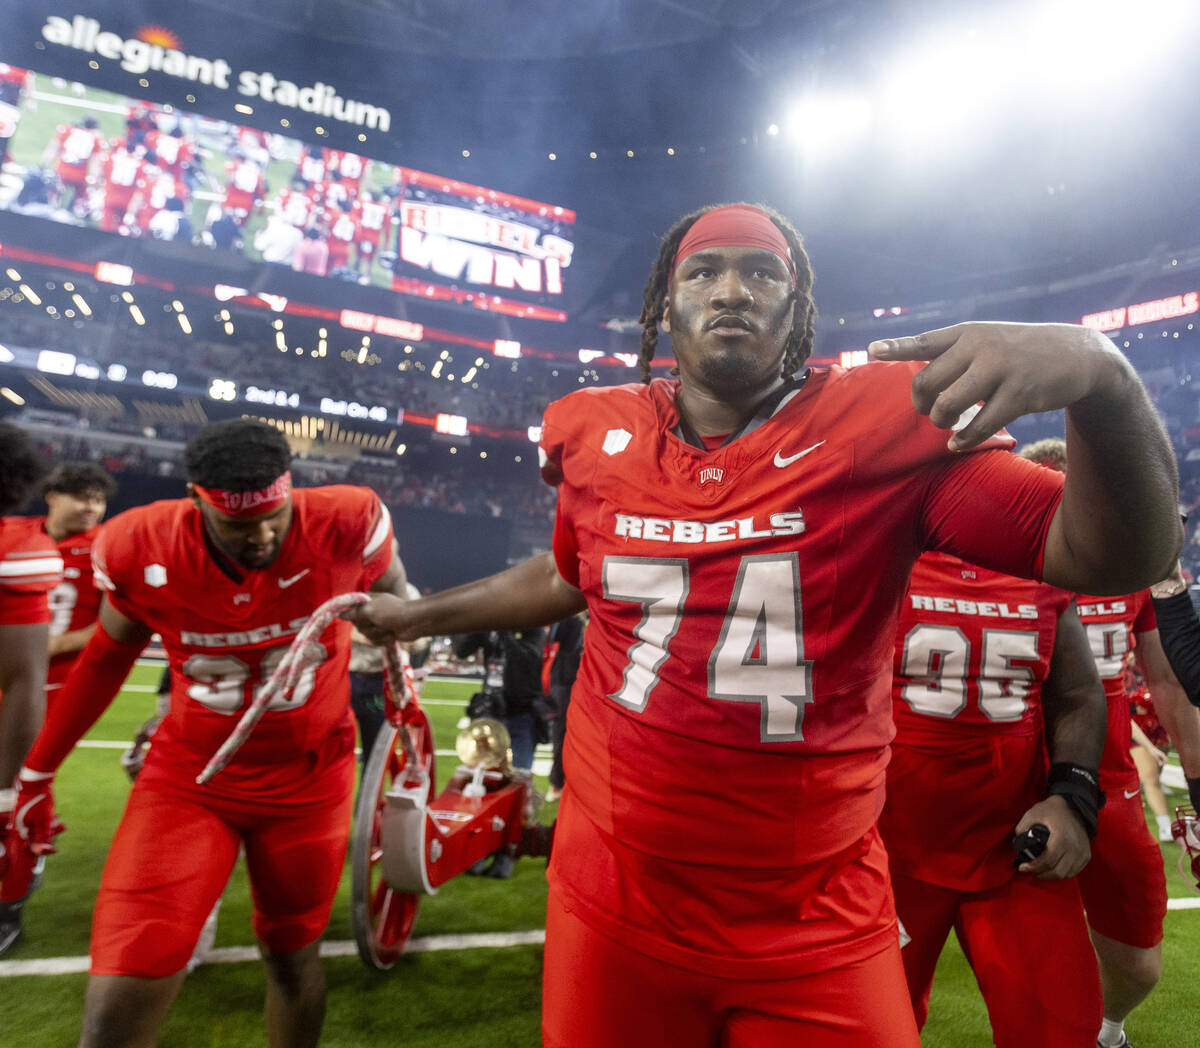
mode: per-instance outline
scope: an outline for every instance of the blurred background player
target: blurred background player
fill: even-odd
[[[44,467],[27,435],[9,422],[0,422],[0,571],[0,831],[0,955],[9,949],[21,937],[21,913],[25,898],[34,885],[38,857],[18,843],[14,822],[15,800],[14,780],[44,717],[50,617],[49,593],[62,579],[63,560],[39,519],[8,516],[25,502],[43,475]]]
[[[880,366],[805,369],[813,341],[812,271],[799,233],[781,216],[759,206],[735,205],[700,210],[682,218],[665,237],[643,294],[643,385],[584,390],[549,405],[542,431],[543,478],[558,489],[553,551],[500,573],[411,603],[382,597],[348,614],[372,640],[546,624],[588,608],[589,624],[565,747],[566,784],[556,824],[544,955],[543,1036],[546,1048],[610,1048],[615,1044],[916,1048],[918,1038],[904,977],[885,851],[876,831],[891,736],[891,662],[897,616],[913,563],[923,547],[941,549],[1068,588],[1084,584],[1131,588],[1166,572],[1180,547],[1174,456],[1147,396],[1129,365],[1099,333],[1065,325],[968,324],[871,344]],[[1025,410],[1065,406],[1081,465],[1060,483],[1000,449],[999,429]],[[650,378],[660,327],[670,335],[679,381]]]
[[[1098,817],[1099,790],[1078,787],[1082,778],[1095,783],[1107,726],[1104,696],[1070,593],[1045,584],[998,574],[946,554],[926,552],[915,564],[896,633],[893,692],[896,732],[887,774],[887,800],[879,823],[888,854],[902,936],[902,958],[918,1026],[924,1027],[937,960],[952,927],[974,971],[987,1006],[996,1048],[1092,1048],[1102,1017],[1101,987],[1075,876],[1087,861]],[[1038,823],[1050,830],[1043,854],[1016,867],[1012,839]]]
[[[49,594],[52,616],[49,646],[50,661],[46,692],[48,701],[53,701],[76,658],[95,630],[102,595],[94,580],[91,553],[109,502],[116,491],[116,483],[110,474],[100,466],[89,462],[69,462],[55,466],[42,485],[48,514],[41,519],[44,530],[57,545],[64,564],[63,581]]]
[[[571,690],[577,676],[582,655],[586,616],[581,614],[568,617],[554,624],[549,630],[548,641],[549,664],[544,673],[544,684],[552,714],[550,730],[553,755],[546,800],[553,803],[560,798],[565,781],[562,763],[562,753],[565,737]]]
[[[185,449],[189,497],[132,509],[107,523],[94,550],[97,578],[107,593],[98,625],[31,752],[18,787],[17,805],[40,804],[41,818],[23,829],[33,846],[51,846],[54,827],[48,823],[53,772],[116,694],[152,632],[160,633],[171,666],[171,706],[158,727],[109,852],[95,909],[81,1046],[149,1045],[182,981],[196,940],[244,846],[255,901],[254,928],[267,969],[266,1022],[271,1048],[316,1045],[323,1017],[325,986],[318,951],[344,862],[354,777],[354,727],[348,700],[349,624],[337,621],[325,631],[294,691],[273,705],[229,765],[206,787],[194,781],[313,610],[333,596],[366,588],[404,594],[404,569],[394,552],[389,514],[372,491],[346,486],[291,490],[289,446],[280,431],[255,420],[233,420],[207,426]]]
[[[1099,964],[1104,994],[1104,1020],[1098,1040],[1102,1048],[1128,1045],[1123,1023],[1136,1006],[1149,995],[1161,976],[1163,921],[1167,906],[1166,884],[1160,848],[1148,828],[1142,803],[1139,777],[1131,755],[1132,735],[1129,700],[1124,685],[1125,657],[1131,650],[1165,728],[1175,741],[1187,774],[1200,775],[1200,728],[1163,651],[1148,589],[1120,596],[1077,596],[1077,606],[1109,705],[1107,736],[1100,768],[1100,785],[1107,795],[1089,865],[1078,879]],[[1066,442],[1053,438],[1022,447],[1022,457],[1068,474]]]
[[[61,125],[57,130],[55,136],[48,144],[42,159],[42,166],[46,168],[52,161],[56,163],[55,172],[63,188],[69,195],[60,201],[61,206],[80,216],[86,211],[90,176],[101,154],[104,142],[98,121],[94,116],[87,116],[74,125]]]
[[[1124,685],[1130,705],[1132,738],[1131,756],[1137,771],[1145,803],[1155,817],[1160,842],[1172,841],[1171,818],[1161,781],[1161,771],[1168,759],[1167,752],[1170,741],[1154,710],[1153,701],[1143,679],[1133,663],[1133,656],[1131,652],[1126,658]]]

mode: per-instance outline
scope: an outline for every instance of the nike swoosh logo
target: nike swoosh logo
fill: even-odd
[[[310,569],[305,569],[300,572],[286,579],[279,579],[278,584],[280,589],[286,589],[292,585],[308,573]]]
[[[774,458],[774,465],[779,468],[783,468],[790,465],[823,445],[827,441],[823,440],[791,456],[783,457],[781,450],[777,451]]]
[[[1123,791],[1124,797],[1127,799],[1132,799],[1140,794],[1140,789],[1131,792],[1129,791]]]

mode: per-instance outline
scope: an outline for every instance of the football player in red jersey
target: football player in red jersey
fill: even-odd
[[[1011,574],[1041,576],[1062,587],[1129,589],[1166,572],[1179,546],[1174,455],[1144,389],[1126,360],[1099,333],[1075,326],[968,324],[872,345],[882,363],[855,369],[803,368],[813,341],[812,273],[800,237],[785,219],[760,207],[733,205],[690,214],[668,233],[643,296],[643,385],[587,390],[550,405],[542,432],[543,475],[559,492],[553,551],[486,579],[408,604],[380,597],[349,616],[373,640],[546,624],[587,607],[589,621],[564,755],[566,777],[551,864],[545,954],[543,1036],[547,1048],[682,1045],[914,1048],[919,1043],[904,978],[886,859],[877,829],[891,731],[891,654],[898,612],[913,562],[924,547],[945,550]],[[999,450],[1013,443],[997,430],[1022,412],[1066,406],[1082,462],[1065,482]],[[648,379],[660,324],[671,336],[679,379]],[[1096,787],[1069,769],[1084,803]]]
[[[49,645],[50,662],[46,689],[48,701],[52,701],[78,655],[93,633],[99,612],[101,592],[94,583],[91,555],[109,501],[116,491],[116,483],[108,472],[98,465],[88,462],[66,462],[54,468],[44,482],[43,489],[48,511],[42,522],[43,529],[56,543],[64,563],[63,581],[49,594],[52,616]]]
[[[14,780],[43,719],[50,613],[48,594],[61,580],[63,564],[55,545],[42,529],[40,519],[6,516],[23,503],[43,474],[43,466],[26,434],[11,423],[0,422],[0,547],[0,955],[21,938],[21,910],[35,875],[36,859],[22,850],[17,841]]]
[[[92,116],[86,116],[76,125],[61,125],[57,130],[54,139],[48,144],[42,160],[43,167],[56,160],[55,171],[64,188],[70,191],[70,198],[61,202],[65,208],[78,213],[87,205],[85,199],[90,176],[100,155],[104,142],[98,120]]]
[[[1046,584],[1002,575],[942,553],[925,553],[916,563],[902,607],[894,655],[893,707],[896,730],[887,776],[887,800],[880,821],[903,935],[902,958],[918,1026],[925,1024],[936,963],[953,927],[981,986],[997,1048],[1092,1048],[1102,1015],[1101,989],[1075,875],[1089,858],[1088,836],[1095,834],[1096,812],[1072,808],[1072,793],[1060,794],[1055,769],[1072,765],[1096,772],[1105,738],[1105,696],[1069,593]],[[1012,839],[1039,824],[1049,831],[1042,854],[1016,867]]]
[[[51,847],[49,787],[56,767],[116,694],[153,630],[161,635],[171,668],[172,696],[110,848],[94,913],[90,974],[80,1046],[152,1045],[203,925],[243,847],[255,895],[254,928],[267,969],[266,1023],[272,1048],[316,1045],[324,1009],[324,982],[317,941],[328,919],[344,860],[354,779],[354,722],[348,700],[349,623],[336,622],[321,635],[313,664],[290,693],[271,705],[249,740],[213,782],[199,787],[195,780],[314,609],[334,596],[362,589],[404,594],[404,570],[394,550],[389,514],[372,491],[346,486],[291,490],[289,446],[280,431],[250,419],[209,425],[184,452],[191,497],[132,509],[106,524],[93,551],[97,579],[106,592],[98,628],[81,655],[21,771],[16,800],[36,813],[24,828],[31,847]]]
[[[1108,712],[1107,738],[1099,771],[1100,784],[1107,796],[1091,861],[1079,880],[1104,987],[1104,1020],[1098,1043],[1104,1048],[1128,1045],[1123,1023],[1133,1010],[1152,990],[1161,976],[1163,922],[1166,913],[1167,893],[1161,850],[1148,829],[1141,797],[1139,777],[1130,752],[1132,737],[1129,699],[1124,686],[1124,661],[1130,649],[1154,700],[1161,721],[1176,745],[1186,776],[1200,776],[1200,724],[1163,651],[1149,589],[1115,596],[1078,596],[1078,608],[1107,698]],[[1067,449],[1063,440],[1051,439],[1021,448],[1022,456],[1053,469],[1066,470]]]

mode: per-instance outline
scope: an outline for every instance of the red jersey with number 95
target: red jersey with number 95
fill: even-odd
[[[1060,617],[1069,609],[1073,595],[1049,584],[1003,575],[943,553],[929,552],[917,560],[904,600],[895,641],[893,699],[896,732],[888,774],[888,800],[880,823],[893,872],[956,890],[979,891],[1002,885],[1014,875],[1010,838],[1023,813],[1044,797],[1047,756],[1043,739],[1042,686],[1049,673]]]
[[[367,589],[387,570],[392,554],[391,518],[374,493],[364,488],[336,486],[293,491],[293,519],[274,562],[265,569],[242,571],[217,564],[200,512],[188,499],[160,502],[124,512],[104,525],[93,551],[96,579],[117,611],[161,634],[171,668],[170,709],[154,737],[143,775],[163,774],[182,786],[191,782],[231,732],[259,687],[266,681],[313,610],[333,596]],[[304,674],[292,693],[275,701],[227,767],[203,790],[264,803],[301,800],[304,767],[333,744],[352,750],[353,727],[348,704],[349,623],[336,619],[319,638],[320,661]]]
[[[1043,583],[1000,574],[942,553],[929,552],[917,560],[904,601],[896,640],[893,685],[894,713],[898,736],[906,738],[970,734],[1036,734],[1042,732],[1041,686],[1048,674],[1059,617],[1074,599],[1071,593]]]
[[[590,615],[564,756],[570,799],[597,831],[640,855],[704,867],[722,906],[646,916],[634,933],[662,922],[663,932],[699,954],[720,928],[728,955],[737,918],[723,912],[746,870],[794,870],[843,852],[869,835],[881,808],[891,720],[891,653],[898,610],[913,562],[923,547],[950,549],[1013,573],[1036,574],[1062,479],[1000,450],[955,456],[946,449],[947,434],[913,411],[910,386],[917,364],[874,364],[852,370],[814,368],[803,387],[788,393],[769,416],[714,452],[699,450],[678,436],[677,381],[582,391],[549,406],[541,440],[544,478],[559,487],[554,552],[561,576],[584,591]],[[811,908],[781,884],[778,936],[760,951],[784,956],[807,934],[796,915]],[[576,867],[557,851],[552,874],[581,912],[597,906]],[[879,917],[865,900],[856,915],[846,912],[838,935]],[[1012,446],[1005,434],[987,442],[991,450]]]

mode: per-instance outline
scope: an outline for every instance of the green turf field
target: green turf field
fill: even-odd
[[[27,89],[21,110],[22,116],[10,144],[10,159],[23,168],[38,167],[59,125],[77,123],[86,116],[95,116],[106,139],[125,138],[125,111],[131,100],[107,91],[35,74],[32,92]],[[228,123],[199,118],[185,110],[178,110],[191,139],[199,145],[199,156],[209,183],[195,187],[189,214],[197,234],[207,226],[206,216],[211,205],[222,200],[227,177],[223,166],[228,158]],[[300,150],[300,142],[282,129],[272,137],[271,158],[264,171],[269,188],[263,202],[272,206],[281,190],[289,185]],[[379,191],[392,182],[394,166],[376,161],[369,165],[360,189]],[[246,222],[243,252],[247,258],[258,261],[262,256],[253,246],[254,236],[266,223],[268,211],[258,208]],[[390,288],[392,275],[376,263],[371,266],[370,278],[373,285]],[[87,225],[98,229],[98,222],[89,219]]]
[[[355,956],[328,957],[329,1009],[322,1044],[328,1048],[521,1048],[538,1044],[541,947],[527,945],[414,953],[401,959],[390,973],[369,972]],[[26,941],[0,961],[0,1047],[5,1048],[58,1048],[76,1043],[82,1009],[84,973],[8,976],[15,962],[78,958],[86,955],[90,913],[106,849],[128,788],[116,745],[79,748],[64,765],[56,786],[59,810],[68,827],[48,865],[45,882],[26,910]],[[258,962],[206,964],[190,975],[161,1033],[162,1048],[242,1048],[266,1043],[261,1027],[262,975]],[[542,929],[546,894],[543,860],[523,859],[511,881],[458,877],[422,904],[413,938]],[[1137,1048],[1181,1048],[1199,1043],[1200,910],[1178,910],[1168,913],[1163,981],[1126,1027]],[[923,1044],[928,1048],[986,1048],[991,1042],[986,1013],[961,953],[953,942],[942,958]],[[153,708],[158,668],[139,665],[123,694],[86,739],[93,743],[126,743]],[[439,749],[448,751],[472,684],[430,682],[423,693]],[[243,867],[237,868],[218,921],[217,947],[251,946],[249,895]],[[341,944],[351,939],[348,881],[345,877],[325,940]],[[1197,898],[1175,872],[1175,845],[1163,846],[1171,896]],[[444,782],[456,761],[447,756],[439,760],[439,780]]]

